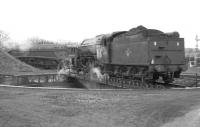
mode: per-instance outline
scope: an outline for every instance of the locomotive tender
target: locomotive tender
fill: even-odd
[[[78,52],[75,59],[73,59],[73,63],[75,67],[77,72],[82,72],[86,74],[90,72],[91,68],[98,68],[103,75],[105,74],[110,77],[122,77],[125,79],[135,79],[143,81],[156,81],[161,80],[167,83],[172,82],[174,78],[178,78],[185,67],[184,39],[179,37],[179,32],[168,33],[164,33],[161,31],[153,29],[148,29],[142,26],[138,26],[138,27],[131,29],[128,31],[113,32],[112,34],[99,35],[94,38],[85,40],[83,41],[78,49]]]

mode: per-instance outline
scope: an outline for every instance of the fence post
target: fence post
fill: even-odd
[[[196,84],[196,88],[198,83],[197,77],[197,73],[195,74],[195,78],[196,82],[195,80]]]
[[[16,76],[16,84],[19,85],[19,78],[20,77]]]

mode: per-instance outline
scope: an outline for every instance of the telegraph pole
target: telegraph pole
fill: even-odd
[[[199,53],[198,46],[198,41],[200,41],[200,38],[199,40],[197,34],[195,39],[196,41],[196,49],[195,47],[196,51],[195,49],[196,54],[195,58],[196,57],[195,59],[197,68],[199,63],[199,62],[198,58],[199,60],[198,51]],[[197,71],[195,75],[196,83],[196,88],[198,85],[198,72],[199,74],[198,69],[195,70]]]
[[[200,38],[199,40],[197,34],[195,39],[196,41],[196,49],[195,47],[196,53],[198,53],[198,41],[200,41]]]
[[[198,57],[199,50],[199,46],[198,43],[200,40],[198,37],[198,36],[197,34],[195,38],[196,42],[195,53],[195,63],[197,67],[198,65],[198,61],[197,63],[198,60],[199,55]]]

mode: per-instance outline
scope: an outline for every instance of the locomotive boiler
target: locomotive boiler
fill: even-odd
[[[98,68],[101,74],[109,76],[110,78],[115,77],[121,77],[124,79],[136,79],[142,81],[162,81],[166,83],[172,82],[174,78],[179,78],[180,74],[184,69],[185,62],[184,39],[179,37],[179,32],[165,33],[158,30],[152,29],[148,29],[142,26],[138,26],[138,27],[125,31],[114,32],[110,34],[99,35],[94,38],[84,40],[78,50],[77,56],[75,62],[77,71],[85,74],[89,73],[92,68]]]

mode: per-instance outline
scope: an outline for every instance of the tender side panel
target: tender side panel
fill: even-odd
[[[136,40],[133,38],[127,36],[123,36],[125,37],[115,38],[111,45],[111,62],[112,64],[125,65],[148,65],[148,45],[147,41],[143,40]]]

